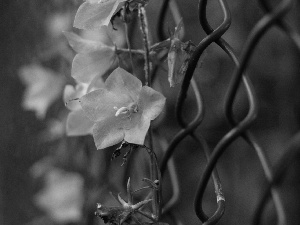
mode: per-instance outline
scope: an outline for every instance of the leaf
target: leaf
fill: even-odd
[[[171,40],[171,46],[168,55],[168,69],[169,67],[168,74],[168,80],[170,84],[170,87],[173,87],[181,82],[186,72],[188,64],[188,61],[191,55],[194,50],[194,46],[192,46],[190,42],[184,43],[179,40],[179,39],[175,38]]]
[[[107,0],[106,2],[102,1],[104,2],[95,3],[95,1],[89,1],[82,4],[79,8],[76,14],[74,22],[74,27],[81,29],[96,29],[101,27],[102,26],[108,26],[109,23],[112,17],[121,7],[120,3],[125,1],[127,0]]]
[[[51,70],[43,67],[37,64],[32,64],[25,66],[21,67],[19,71],[19,76],[21,80],[26,86],[25,92],[24,93],[22,105],[25,110],[33,110],[36,114],[37,118],[41,119],[45,118],[46,113],[51,104],[61,95],[62,89],[65,82],[64,78],[61,76],[56,74]]]
[[[168,55],[168,69],[169,67],[168,74],[168,80],[170,84],[170,87],[174,87],[176,84],[180,83],[182,79],[184,74],[180,73],[179,72],[180,68],[185,57],[185,53],[181,51],[181,42],[180,40],[176,38],[171,40],[171,46]]]
[[[181,18],[178,24],[175,29],[174,36],[173,34],[173,38],[178,39],[180,39],[181,33],[181,32],[183,29],[183,19]]]
[[[190,41],[185,43],[180,40],[182,31],[183,29],[183,21],[181,18],[177,26],[173,35],[170,39],[170,46],[168,54],[168,80],[170,84],[170,87],[173,87],[181,82],[186,72],[188,66],[188,62],[195,47]]]
[[[167,39],[161,42],[157,43],[150,47],[152,48],[149,50],[157,52],[162,50],[165,49],[169,49],[170,47],[171,42],[170,38],[168,39]]]

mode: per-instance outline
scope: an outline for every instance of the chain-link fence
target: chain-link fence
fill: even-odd
[[[205,224],[216,224],[221,218],[225,210],[225,197],[223,193],[220,178],[216,167],[219,160],[231,144],[241,138],[251,146],[251,149],[255,151],[267,182],[266,184],[259,187],[264,190],[253,215],[253,224],[260,224],[268,201],[272,201],[275,208],[277,219],[277,224],[287,224],[287,221],[291,222],[286,217],[284,199],[280,191],[281,185],[288,172],[289,167],[293,165],[293,162],[299,160],[299,132],[294,136],[285,148],[282,149],[283,154],[275,167],[272,167],[265,152],[252,133],[250,128],[257,116],[259,105],[257,101],[256,91],[251,82],[251,74],[246,73],[254,52],[259,46],[259,42],[270,29],[276,27],[293,42],[293,47],[300,51],[300,38],[295,29],[289,26],[284,20],[285,16],[292,8],[295,4],[291,1],[281,1],[274,6],[267,1],[258,1],[265,14],[255,25],[248,36],[246,41],[241,50],[239,58],[233,48],[223,37],[231,26],[231,12],[227,2],[220,0],[219,3],[223,16],[223,21],[214,30],[211,26],[207,14],[207,1],[203,0],[199,2],[198,14],[200,25],[207,35],[198,44],[195,51],[192,56],[178,96],[176,107],[176,117],[178,122],[182,128],[174,137],[168,147],[161,164],[161,171],[163,175],[167,167],[167,163],[175,152],[177,147],[185,137],[191,136],[201,149],[205,152],[207,159],[207,164],[203,172],[201,172],[201,179],[198,186],[194,203],[194,209],[199,219]],[[194,72],[198,62],[205,49],[213,43],[217,44],[226,54],[235,65],[235,69],[231,76],[230,81],[226,88],[226,95],[224,99],[224,113],[231,127],[224,136],[220,138],[216,145],[211,149],[199,132],[196,132],[196,128],[200,126],[204,118],[205,105],[201,94],[193,76],[201,76],[201,74]],[[217,204],[214,213],[208,215],[203,208],[205,208],[203,197],[211,176],[213,180]],[[185,121],[183,114],[184,108],[189,106],[184,106],[187,94],[189,88],[191,88],[195,96],[197,108],[197,114],[188,122]],[[241,93],[237,89],[242,88],[246,93],[248,106],[246,115],[242,118],[237,119],[234,113],[234,102]],[[158,33],[162,40],[165,38],[163,30],[164,19],[168,6],[171,1],[165,0],[162,6],[158,27]],[[174,195],[172,197],[166,208],[165,213],[175,204],[179,198],[179,193],[173,190]],[[176,215],[172,216],[176,221]]]
[[[159,42],[169,38],[174,28],[183,17],[186,38],[198,42],[189,62],[183,82],[175,91],[167,89],[168,85],[160,75],[167,72],[154,64],[151,75],[154,87],[159,87],[167,98],[167,108],[159,122],[154,122],[153,135],[154,149],[157,153],[162,176],[162,192],[164,197],[162,207],[162,220],[170,224],[230,224],[298,224],[300,220],[299,201],[299,181],[298,177],[300,136],[299,65],[300,56],[299,13],[300,6],[297,1],[285,0],[272,2],[264,0],[255,1],[182,1],[170,0],[158,1],[152,0],[147,9],[148,18],[153,38]],[[16,74],[19,67],[32,61],[30,57],[36,54],[36,45],[46,38],[44,17],[70,10],[68,16],[73,18],[76,10],[81,2],[62,3],[58,1],[43,3],[33,1],[29,4],[12,1],[7,3],[4,8],[2,30],[8,34],[3,43],[3,83],[6,88],[2,88],[4,105],[8,105],[1,112],[2,132],[0,158],[1,165],[0,194],[0,222],[11,224],[32,221],[38,214],[32,204],[33,191],[27,173],[34,162],[48,155],[55,156],[60,167],[79,172],[86,180],[85,192],[86,204],[83,208],[84,219],[76,224],[98,224],[102,221],[95,216],[96,202],[105,203],[109,191],[124,192],[129,173],[133,182],[150,171],[139,166],[145,159],[136,153],[132,156],[136,161],[130,159],[124,170],[116,166],[120,161],[110,163],[111,151],[96,151],[91,137],[69,139],[65,137],[61,140],[54,143],[38,143],[39,133],[46,124],[35,121],[34,116],[23,111],[20,106],[21,93],[14,90],[22,90]],[[44,66],[61,68],[65,72],[70,70],[70,64],[61,66],[61,56],[56,55],[50,59],[34,59],[42,61]],[[135,32],[139,31],[136,20],[129,28],[129,35],[133,48],[140,44]],[[58,114],[63,106],[61,98],[50,114]],[[34,220],[30,224],[40,224],[47,220]],[[157,64],[161,65],[165,59],[165,54]],[[33,38],[29,37],[33,32],[40,33]],[[137,64],[142,65],[142,59],[136,59]],[[45,44],[54,45],[50,41]]]

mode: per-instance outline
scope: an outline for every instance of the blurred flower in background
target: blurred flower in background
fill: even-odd
[[[51,166],[48,161],[44,159],[37,163],[33,166],[31,171],[33,176],[37,179],[42,178],[43,182],[43,188],[36,194],[34,198],[34,202],[39,208],[43,210],[48,217],[52,220],[59,223],[78,222],[82,219],[82,209],[84,201],[84,181],[83,177],[79,174],[74,172],[68,172],[62,169],[55,167]]]
[[[25,110],[30,110],[35,112],[36,116],[40,119],[44,119],[47,111],[50,106],[55,100],[61,96],[62,90],[64,85],[66,81],[65,81],[64,77],[56,73],[50,69],[43,67],[36,63],[25,65],[19,69],[19,76],[21,80],[26,87],[26,89],[24,93],[22,105]]]

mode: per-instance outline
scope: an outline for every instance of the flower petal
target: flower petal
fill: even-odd
[[[79,8],[76,14],[74,22],[74,27],[81,29],[96,29],[101,27],[102,26],[107,26],[115,12],[120,8],[119,4],[126,0],[110,0],[105,2],[97,3],[92,4],[88,2],[83,3]]]
[[[131,98],[131,103],[132,101],[136,102],[138,100],[138,96],[142,88],[142,84],[140,80],[125,70],[119,67],[115,69],[107,79],[105,83],[106,85],[107,90],[111,91],[117,95],[126,95]]]
[[[123,129],[121,124],[120,126],[120,118],[116,117],[109,117],[95,123],[93,130],[93,133],[94,141],[96,145],[97,149],[103,149],[110,146],[114,145],[122,141],[123,140],[125,135]]]
[[[39,119],[44,119],[47,111],[50,106],[56,99],[60,97],[63,87],[65,83],[65,79],[61,76],[53,71],[49,69],[45,68],[38,64],[29,64],[31,65],[24,66],[19,69],[19,77],[26,87],[23,98],[22,107],[26,110],[30,110],[34,111]]]
[[[106,47],[108,46],[98,41],[88,40],[89,39],[84,39],[78,35],[74,33],[68,32],[63,32],[66,37],[68,41],[70,46],[78,53],[88,53],[96,51],[104,47]]]
[[[52,169],[48,169],[46,174],[44,176],[45,184],[43,188],[35,195],[34,200],[35,204],[46,212],[51,219],[56,224],[77,224],[83,217],[81,208],[83,207],[84,201],[84,180],[82,176],[77,173],[69,172],[56,168]]]
[[[77,54],[74,58],[72,65],[72,77],[78,81],[84,83],[90,83],[98,74],[98,76],[102,76],[104,74],[114,65],[116,60],[116,56],[114,48],[108,47],[104,47],[100,50],[86,54]]]
[[[80,99],[80,103],[88,118],[89,118],[93,121],[100,121],[109,117],[115,117],[116,110],[113,108],[115,107],[119,108],[125,106],[126,101],[128,101],[128,97],[125,95],[116,95],[113,93],[103,88],[102,88],[91,92],[85,95],[81,98]]]
[[[92,134],[92,133],[94,122],[87,118],[83,110],[82,109],[80,110],[70,112],[67,118],[67,127],[66,131],[68,136],[80,136],[85,135]]]
[[[144,144],[145,137],[149,128],[150,124],[150,119],[146,117],[142,116],[139,116],[139,121],[135,123],[132,123],[133,126],[129,129],[124,129],[125,135],[124,140],[130,143],[132,143],[142,145]]]
[[[164,107],[166,99],[162,94],[147,86],[143,86],[143,87],[140,93],[139,103],[138,104],[143,112],[143,116],[151,120],[155,119],[162,111]]]
[[[63,99],[66,104],[66,107],[70,110],[77,110],[81,109],[81,107],[79,101],[73,100],[79,98],[86,94],[88,86],[87,84],[79,83],[81,84],[77,84],[76,87],[75,87],[71,85],[66,85],[64,91],[63,95]]]
[[[118,67],[119,61],[117,57],[114,62],[113,62],[111,66],[104,74],[100,74],[95,77],[92,80],[89,85],[87,93],[101,88],[105,88],[105,84],[104,80],[109,76],[114,69]]]

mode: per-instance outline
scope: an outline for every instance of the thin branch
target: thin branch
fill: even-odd
[[[132,54],[131,44],[129,38],[128,25],[125,21],[124,25],[125,27],[125,34],[128,50],[129,50],[130,60],[132,72],[133,76],[134,74],[134,70],[135,72],[134,66]]]
[[[141,4],[139,4],[138,9],[140,21],[140,26],[143,37],[144,47],[145,54],[144,52],[145,63],[144,67],[145,73],[145,83],[147,86],[151,86],[151,81],[150,72],[151,68],[150,59],[150,50],[149,37],[148,26],[145,9],[144,8]]]

